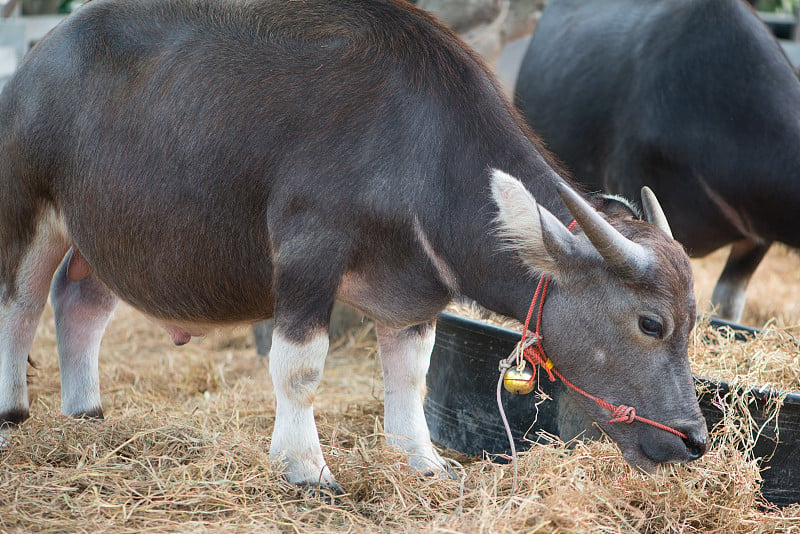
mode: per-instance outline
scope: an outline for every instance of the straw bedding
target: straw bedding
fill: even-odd
[[[554,439],[551,446],[537,446],[520,456],[519,488],[513,495],[511,466],[443,453],[460,461],[460,480],[419,477],[405,468],[400,454],[386,448],[382,433],[382,381],[371,324],[367,323],[334,345],[316,402],[316,413],[325,455],[335,475],[350,492],[331,505],[284,483],[268,460],[269,439],[274,418],[273,397],[265,363],[256,357],[248,329],[223,331],[180,348],[172,347],[165,333],[123,305],[112,320],[102,346],[101,381],[106,419],[102,422],[74,420],[61,415],[54,331],[47,309],[31,354],[38,367],[30,369],[31,418],[9,436],[7,449],[0,454],[0,532],[419,532],[800,532],[800,505],[777,510],[760,499],[758,465],[747,457],[746,409],[734,400],[728,416],[714,432],[714,447],[703,459],[688,466],[674,466],[652,476],[628,467],[613,444],[601,442],[580,443],[570,448]],[[745,321],[760,326],[775,316],[763,337],[741,345],[722,335],[708,339],[698,332],[691,354],[696,372],[717,378],[791,386],[798,391],[797,297],[800,293],[799,257],[778,249],[756,275]],[[701,307],[725,258],[720,255],[695,263]]]

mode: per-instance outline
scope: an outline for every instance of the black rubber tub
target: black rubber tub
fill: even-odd
[[[503,328],[489,325],[444,312],[437,323],[437,335],[427,379],[428,393],[425,402],[425,412],[433,441],[442,446],[470,455],[475,455],[506,456],[510,454],[509,444],[496,406],[496,392],[499,361],[509,355],[519,340],[519,333]],[[595,439],[600,434],[581,409],[576,406],[560,382],[551,382],[544,376],[539,382],[541,389],[552,399],[541,403],[536,411],[536,395],[513,395],[502,389],[502,399],[517,449],[523,451],[536,442],[539,430],[555,435],[566,441],[578,436]],[[763,494],[766,499],[780,507],[800,501],[800,394],[791,393],[786,395],[778,420],[776,436],[775,423],[765,425],[755,444],[754,456],[762,459]],[[726,384],[698,378],[706,387],[707,392],[700,397],[700,405],[710,428],[723,417],[714,400],[730,391]],[[760,426],[765,422],[764,411],[771,398],[780,394],[772,391],[754,390],[747,393],[754,399],[750,404],[751,414]],[[738,334],[745,337],[757,331],[743,328]],[[715,323],[738,330],[738,326],[727,323]]]

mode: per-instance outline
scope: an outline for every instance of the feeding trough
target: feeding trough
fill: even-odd
[[[437,444],[470,455],[506,456],[511,452],[505,430],[498,413],[496,394],[500,360],[509,355],[520,337],[518,332],[469,319],[450,313],[442,313],[437,324],[437,335],[427,379],[428,393],[424,407],[432,439]],[[786,394],[765,390],[748,391],[750,413],[760,432],[755,440],[753,455],[761,460],[763,482],[762,493],[767,500],[779,506],[800,502],[800,450],[800,394]],[[514,395],[502,390],[501,396],[517,450],[527,449],[539,439],[542,431],[568,441],[574,438],[598,438],[601,432],[566,391],[561,382],[551,382],[539,372],[539,388],[550,399],[543,402],[540,395]],[[722,419],[723,413],[718,401],[731,391],[726,384],[697,378],[703,385],[700,406],[710,428]],[[776,396],[785,397],[776,422],[768,422],[767,407]],[[741,336],[752,335],[756,330],[746,329],[736,333]],[[731,324],[716,322],[717,326]]]

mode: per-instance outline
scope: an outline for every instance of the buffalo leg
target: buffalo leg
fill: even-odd
[[[268,356],[271,346],[272,324],[271,320],[258,321],[252,325],[252,331],[254,338],[256,347],[257,355],[263,357]]]
[[[385,390],[385,420],[384,425],[388,443],[406,452],[411,466],[421,472],[428,474],[449,472],[447,466],[433,448],[423,410],[423,404],[426,391],[426,377],[435,338],[435,324],[424,324],[402,330],[395,330],[380,326],[377,330],[379,350],[383,371]]]
[[[740,321],[745,302],[745,294],[747,286],[753,274],[769,249],[770,244],[758,244],[748,240],[743,240],[733,244],[725,266],[713,291],[712,298],[712,305],[717,316],[723,319],[733,321]]]
[[[117,297],[101,282],[91,274],[77,281],[70,280],[68,276],[68,266],[73,253],[70,251],[55,275],[51,288],[51,300],[55,318],[61,380],[62,400],[62,412],[71,416],[102,418],[103,414],[101,404],[99,384],[98,361],[100,343],[107,324],[118,302]]]
[[[13,206],[0,206],[0,225],[7,224],[6,231],[12,226],[30,229],[16,235],[13,243],[0,243],[0,248],[6,255],[0,258],[0,269],[4,275],[0,282],[0,426],[16,425],[27,418],[29,413],[26,369],[29,352],[41,314],[45,304],[53,274],[68,248],[63,228],[51,212],[43,212],[35,225],[25,226],[25,219],[8,220],[5,216],[22,206],[22,199]],[[0,231],[0,235],[9,236],[13,233]]]
[[[329,326],[332,307],[338,279],[332,266],[336,264],[336,250],[326,250],[322,244],[316,251],[320,256],[304,254],[306,250],[291,250],[298,240],[290,238],[285,246],[276,243],[274,269],[274,319],[269,361],[269,368],[276,400],[276,415],[270,448],[270,460],[282,465],[284,475],[290,483],[317,488],[337,494],[343,492],[328,468],[323,457],[314,417],[313,402],[323,374],[323,369],[329,346]],[[313,267],[326,263],[319,258],[328,258],[329,269],[322,271]]]
[[[273,325],[272,342],[269,354],[269,368],[276,400],[276,414],[270,449],[270,460],[282,465],[284,475],[289,482],[337,494],[344,493],[343,489],[335,480],[323,457],[314,417],[313,402],[323,374],[323,369],[329,346],[329,330],[333,305],[342,277],[346,260],[342,243],[347,243],[347,237],[333,234],[330,229],[314,231],[308,224],[316,218],[308,218],[301,212],[296,219],[272,221],[276,231],[272,245],[273,275]]]
[[[273,332],[269,366],[276,398],[276,416],[270,448],[270,457],[273,462],[282,464],[285,478],[290,482],[302,486],[318,487],[336,494],[344,492],[335,480],[324,460],[314,419],[313,401],[322,376],[324,363],[329,345],[327,330],[317,332],[304,342],[297,342],[285,337],[277,327]]]

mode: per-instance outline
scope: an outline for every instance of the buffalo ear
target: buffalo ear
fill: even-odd
[[[565,267],[569,265],[569,257],[577,253],[577,239],[560,221],[545,208],[537,204],[533,196],[519,180],[500,170],[494,169],[491,172],[491,184],[492,196],[498,208],[497,221],[499,234],[505,239],[507,248],[516,251],[522,260],[534,274],[552,277],[556,280],[560,278]]]
[[[610,220],[620,220],[625,221],[640,220],[644,219],[639,209],[627,199],[621,196],[602,193],[591,194],[592,204],[598,212],[602,213]]]

